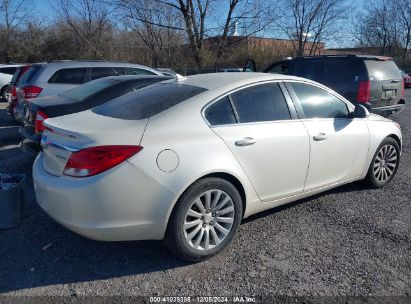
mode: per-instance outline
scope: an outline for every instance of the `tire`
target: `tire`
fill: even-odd
[[[168,248],[179,258],[186,261],[195,262],[206,260],[222,251],[231,242],[238,230],[242,218],[243,206],[241,197],[237,189],[229,182],[223,179],[217,178],[205,178],[198,181],[192,185],[185,191],[176,204],[170,217],[165,237],[165,242]],[[209,208],[207,208],[207,197],[209,204]],[[202,206],[203,211],[198,207]]]
[[[7,100],[6,92],[7,94],[8,85],[7,85],[2,88],[1,89],[1,93],[0,91],[1,96],[0,96],[3,102],[6,102]]]
[[[365,180],[368,185],[374,188],[382,188],[392,180],[396,173],[399,165],[400,159],[400,148],[398,142],[394,139],[390,137],[386,137],[382,142],[377,149],[375,154],[372,160]]]

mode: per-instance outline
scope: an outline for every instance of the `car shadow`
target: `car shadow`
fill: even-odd
[[[30,288],[59,284],[65,284],[119,278],[134,275],[165,271],[186,266],[191,264],[177,259],[165,246],[162,241],[99,242],[87,239],[73,233],[55,222],[40,209],[35,202],[34,195],[31,200],[25,203],[30,205],[27,213],[23,215],[22,222],[19,227],[9,230],[0,230],[0,258],[2,262],[0,266],[0,277],[7,278],[6,280],[0,280],[0,293],[15,291]],[[266,211],[250,217],[242,222],[249,222],[276,213],[317,198],[321,194]],[[361,191],[365,189],[360,183],[353,183],[324,193]]]
[[[242,223],[246,223],[251,222],[257,219],[265,217],[282,211],[290,209],[298,205],[300,205],[327,195],[330,194],[357,192],[371,189],[365,185],[362,181],[357,181],[352,183],[343,185],[336,188],[332,189],[310,196],[306,198],[302,199],[289,203],[258,213],[247,218],[242,221]]]

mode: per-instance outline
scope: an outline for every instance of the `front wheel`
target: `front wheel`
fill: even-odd
[[[186,190],[177,203],[171,215],[166,234],[165,241],[167,245],[179,258],[192,262],[197,262],[208,259],[222,251],[231,241],[237,232],[242,216],[242,199],[237,189],[228,181],[218,178],[205,178],[195,183]]]
[[[398,168],[399,163],[400,159],[400,148],[397,141],[389,136],[388,138],[384,139],[378,148],[373,158],[368,171],[365,181],[371,186],[375,188],[379,188],[383,187],[391,181],[395,175]]]

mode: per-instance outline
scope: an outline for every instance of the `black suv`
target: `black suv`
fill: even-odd
[[[342,55],[340,56],[324,56],[298,57],[277,62],[274,63],[263,71],[267,73],[279,73],[307,78],[318,82],[331,88],[355,104],[359,103],[364,105],[372,112],[386,116],[398,112],[404,108],[405,102],[405,96],[403,80],[399,69],[392,59],[388,57],[363,55]]]

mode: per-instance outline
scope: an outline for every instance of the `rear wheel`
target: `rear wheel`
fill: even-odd
[[[6,97],[7,93],[8,85],[7,85],[2,88],[1,89],[1,93],[0,91],[1,96],[0,97],[1,97],[3,101],[7,101],[7,95]]]
[[[388,137],[381,143],[376,152],[370,165],[367,175],[365,179],[369,185],[375,188],[380,188],[386,185],[392,180],[396,173],[400,159],[400,149],[398,144],[396,140],[392,138]]]
[[[205,260],[222,251],[231,241],[237,232],[242,216],[242,202],[240,194],[232,184],[225,180],[217,178],[205,178],[192,185],[182,196],[177,203],[170,218],[165,240],[168,247],[181,259],[193,262]]]

